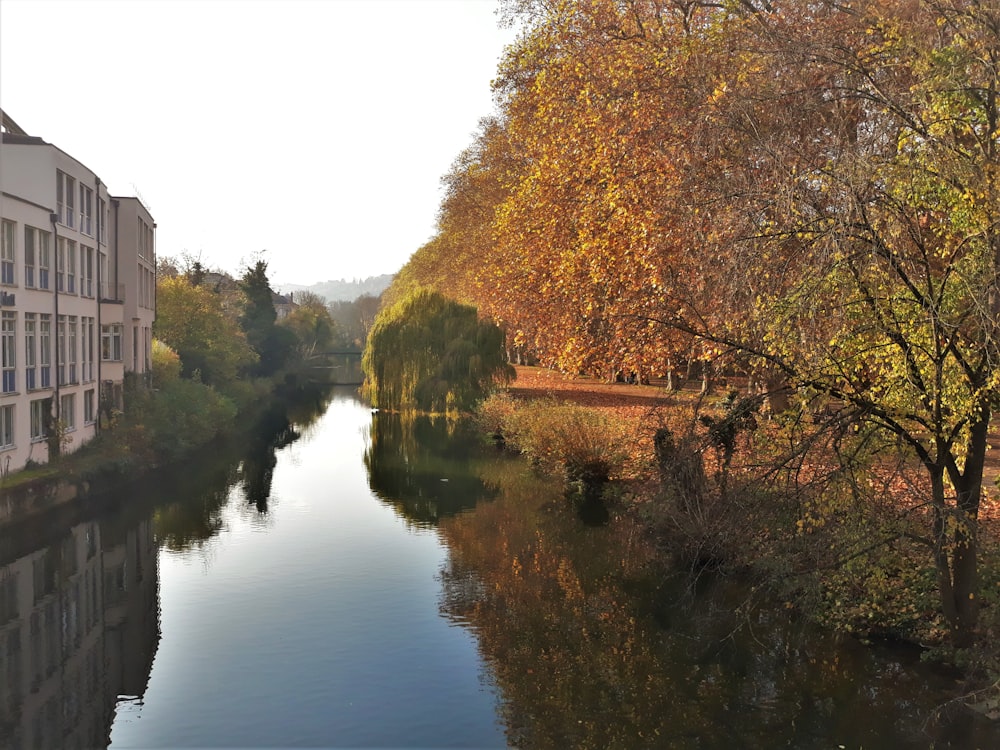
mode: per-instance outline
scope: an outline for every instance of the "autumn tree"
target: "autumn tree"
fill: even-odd
[[[968,643],[977,624],[977,535],[987,428],[997,394],[998,243],[997,94],[1000,24],[996,5],[965,0],[895,0],[845,5],[826,2],[726,3],[515,0],[507,8],[525,23],[525,32],[508,52],[496,81],[501,113],[488,144],[502,144],[508,168],[489,191],[474,178],[488,151],[481,147],[456,164],[448,206],[460,218],[481,198],[481,230],[468,243],[449,225],[413,263],[414,275],[444,284],[462,280],[451,293],[473,296],[486,313],[547,364],[610,375],[618,369],[656,370],[689,351],[707,359],[729,354],[765,382],[778,412],[797,396],[822,395],[846,406],[860,425],[894,437],[925,470],[927,493],[913,495],[911,507],[930,509],[925,533],[907,532],[906,539],[926,546],[937,570],[942,607],[958,644]]]
[[[997,320],[1000,243],[998,236],[998,82],[1000,78],[1000,11],[974,2],[899,2],[852,5],[789,3],[769,12],[738,12],[725,19],[708,45],[717,56],[726,48],[744,52],[707,95],[697,114],[710,133],[690,163],[698,164],[696,200],[713,220],[701,246],[680,265],[716,290],[715,315],[702,315],[681,286],[658,319],[718,346],[741,351],[783,378],[793,392],[825,394],[848,406],[857,420],[892,435],[924,469],[928,490],[912,495],[910,507],[930,509],[924,533],[907,532],[906,540],[926,546],[937,570],[942,609],[957,645],[968,645],[975,631],[978,611],[977,566],[978,522],[989,421],[998,396]]]
[[[183,377],[199,376],[206,384],[223,385],[235,381],[242,370],[253,365],[257,359],[238,323],[224,312],[220,296],[203,287],[194,287],[183,277],[160,279],[157,286],[157,316],[154,326],[154,335],[180,356]]]
[[[304,291],[296,296],[296,307],[278,324],[294,333],[298,344],[298,349],[300,356],[308,358],[329,348],[337,335],[337,327],[331,316],[330,311],[325,300],[318,295]]]

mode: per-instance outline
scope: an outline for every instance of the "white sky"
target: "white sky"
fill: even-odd
[[[114,195],[141,195],[157,222],[158,255],[192,254],[208,266],[236,273],[262,249],[272,284],[316,282],[396,272],[434,233],[441,193],[440,178],[472,139],[480,118],[493,112],[490,84],[505,45],[514,39],[514,31],[499,28],[495,0],[0,0],[0,106],[26,131],[58,146],[98,174]]]

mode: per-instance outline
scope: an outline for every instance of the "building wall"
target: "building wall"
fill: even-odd
[[[93,171],[52,145],[39,139],[5,134],[0,145],[0,214],[4,252],[0,256],[0,344],[2,349],[0,401],[0,475],[23,468],[28,461],[43,463],[50,459],[44,414],[50,412],[49,435],[57,428],[63,433],[63,450],[71,452],[96,436],[103,407],[120,409],[125,371],[149,372],[148,350],[155,303],[139,285],[150,284],[151,275],[138,273],[155,269],[155,258],[138,258],[138,252],[151,256],[155,223],[136,198],[114,199]],[[123,203],[149,230],[140,249],[136,230],[116,234],[111,215]],[[133,339],[143,346],[132,352]]]
[[[123,313],[125,326],[124,361],[128,371],[144,374],[150,372],[152,329],[155,313],[155,224],[149,212],[137,198],[130,197],[113,198],[113,235],[117,241],[119,280],[127,291],[125,295]]]

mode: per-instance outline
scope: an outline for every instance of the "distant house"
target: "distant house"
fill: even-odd
[[[287,317],[295,309],[300,306],[295,302],[293,298],[294,292],[290,292],[286,295],[284,295],[272,292],[272,301],[274,305],[277,316],[277,320],[281,320]]]
[[[112,196],[95,172],[56,146],[25,132],[6,113],[2,113],[0,152],[0,346],[2,350],[2,389],[0,393],[0,470],[17,471],[30,460],[42,463],[49,459],[48,438],[57,427],[64,436],[65,450],[72,451],[92,438],[99,429],[101,415],[124,407],[122,394],[125,372],[144,375],[150,372],[152,329],[155,312],[155,221],[139,198]]]

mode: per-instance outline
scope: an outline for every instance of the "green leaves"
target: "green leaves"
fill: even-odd
[[[434,412],[468,410],[497,383],[505,383],[514,376],[512,367],[508,364],[502,331],[492,324],[479,321],[475,308],[462,305],[426,290],[419,290],[380,312],[370,333],[363,357],[362,365],[366,380],[365,393],[376,407],[386,409],[415,409]]]

